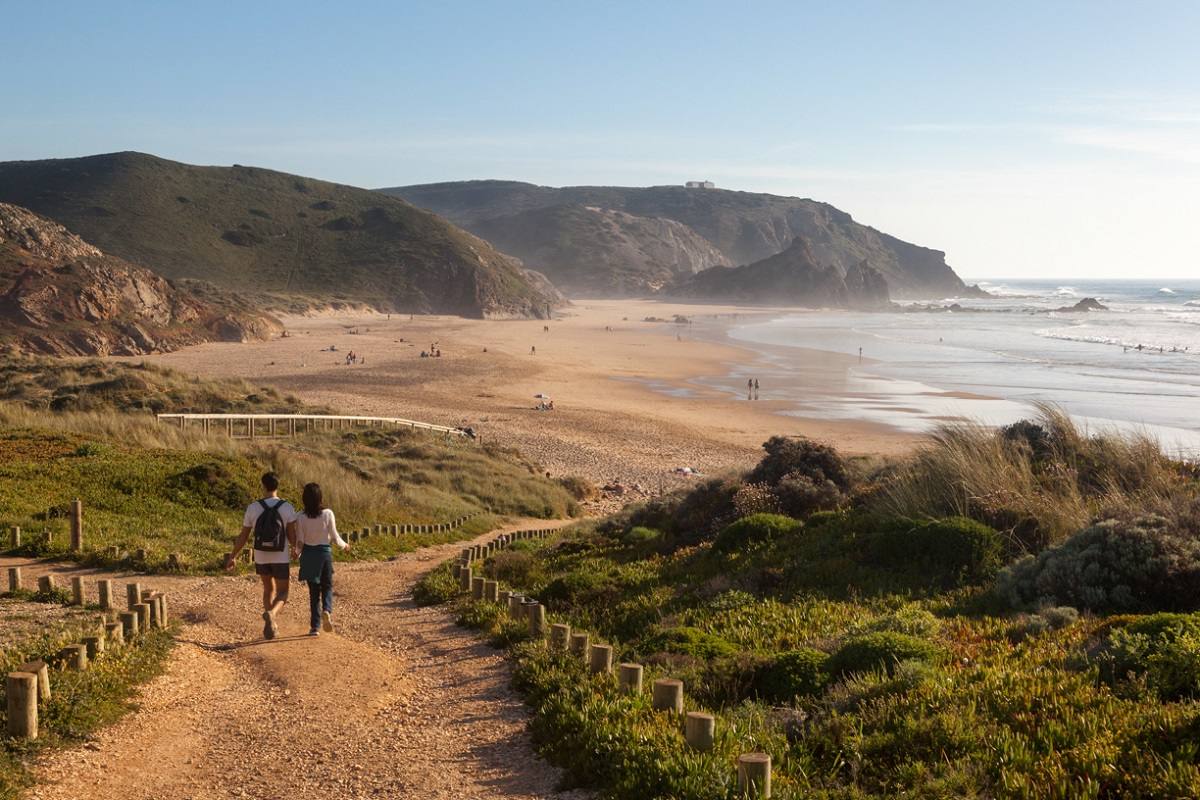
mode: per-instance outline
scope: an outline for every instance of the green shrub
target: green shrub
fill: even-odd
[[[636,545],[647,544],[655,542],[662,538],[662,534],[659,530],[642,526],[637,526],[632,528],[623,535],[622,540],[625,544]]]
[[[506,549],[495,554],[488,560],[487,569],[492,578],[509,585],[523,588],[529,586],[540,572],[539,561],[531,552],[527,551]]]
[[[644,640],[638,650],[649,654],[663,652],[690,656],[703,659],[712,659],[735,656],[740,649],[732,643],[720,637],[689,626],[679,626],[660,630]]]
[[[800,518],[806,517],[815,512],[834,509],[841,505],[845,500],[845,493],[831,480],[796,472],[783,477],[774,490],[780,509],[787,515]]]
[[[806,476],[819,484],[829,480],[840,490],[847,490],[850,486],[850,476],[843,458],[833,447],[801,437],[774,436],[762,445],[767,453],[748,477],[748,481],[754,483],[765,483],[772,486],[779,484],[786,476]]]
[[[744,517],[761,514],[778,514],[781,510],[779,501],[771,487],[762,483],[746,483],[741,486],[733,497],[733,505],[738,517]]]
[[[828,654],[808,647],[779,654],[760,671],[756,683],[756,689],[761,698],[771,702],[780,703],[790,702],[798,697],[816,695],[823,689],[828,679]]]
[[[981,584],[993,578],[1002,566],[1003,541],[997,532],[983,524],[962,516],[918,523],[898,518],[879,531],[871,538],[870,557],[880,565],[905,568],[927,577],[929,585],[944,588]]]
[[[251,490],[256,484],[247,480],[248,476],[235,474],[226,464],[213,461],[196,465],[167,478],[166,487],[172,499],[180,504],[213,508],[243,509],[254,500]]]
[[[1200,615],[1164,614],[1152,615],[1123,627],[1113,627],[1099,656],[1102,676],[1112,684],[1133,677],[1140,677],[1165,700],[1200,697]]]
[[[576,475],[561,477],[559,483],[575,500],[581,502],[594,500],[599,497],[599,492],[595,485],[586,478]]]
[[[500,626],[501,621],[508,618],[507,609],[496,603],[480,600],[475,600],[466,603],[460,608],[456,618],[456,624],[465,627],[488,632],[492,631]]]
[[[997,593],[1004,601],[1017,608],[1038,605],[1070,605],[1098,612],[1139,612],[1163,610],[1191,610],[1200,608],[1200,541],[1195,532],[1156,516],[1144,516],[1130,520],[1111,519],[1092,525],[1058,545],[1019,562],[1001,573],[997,583]]]
[[[879,631],[849,638],[830,659],[828,665],[830,674],[841,676],[856,673],[884,670],[890,675],[894,673],[896,666],[902,662],[911,661],[932,662],[939,656],[940,648],[931,642],[909,635],[892,631]]]
[[[927,639],[936,636],[941,630],[941,623],[931,612],[916,606],[907,606],[899,610],[873,619],[854,629],[855,634],[889,631]]]
[[[449,563],[442,565],[423,576],[415,585],[413,589],[413,600],[419,606],[441,605],[449,602],[457,596],[460,590],[458,581],[453,576]]]
[[[797,520],[777,514],[755,514],[736,521],[721,531],[714,543],[714,549],[720,552],[730,553],[745,549],[751,545],[778,539],[796,531],[801,526]]]

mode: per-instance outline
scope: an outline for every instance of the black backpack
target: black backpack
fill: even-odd
[[[258,501],[264,509],[255,522],[254,533],[254,550],[278,552],[285,550],[286,540],[286,534],[285,525],[278,510],[285,501],[281,500],[274,506],[269,505],[265,499]]]

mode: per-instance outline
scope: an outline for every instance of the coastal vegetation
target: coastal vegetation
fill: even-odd
[[[947,426],[912,456],[896,462],[844,459],[833,449],[807,440],[772,438],[755,470],[699,483],[690,491],[634,507],[608,519],[584,522],[544,541],[519,542],[485,561],[483,574],[543,603],[550,617],[614,646],[614,659],[644,664],[646,684],[661,676],[683,680],[688,708],[717,715],[717,740],[708,754],[688,750],[676,715],[651,710],[648,697],[622,695],[610,676],[590,676],[580,658],[546,648],[496,603],[458,599],[446,568],[433,572],[419,588],[424,602],[453,601],[460,623],[478,628],[517,663],[515,682],[533,709],[535,742],[575,783],[599,786],[607,796],[708,800],[735,795],[732,763],[741,752],[767,751],[775,763],[775,798],[998,797],[1195,797],[1200,789],[1195,743],[1200,726],[1200,484],[1191,466],[1166,459],[1147,438],[1087,433],[1049,407],[1039,418],[998,430],[972,426]]]
[[[360,429],[314,433],[294,438],[259,438],[246,442],[162,424],[150,412],[165,409],[213,412],[268,411],[323,412],[275,392],[236,381],[200,381],[157,367],[83,360],[55,368],[52,361],[13,358],[0,364],[0,499],[4,525],[23,528],[21,554],[62,556],[67,551],[70,503],[77,498],[84,502],[89,561],[154,571],[167,568],[170,553],[182,555],[183,570],[214,570],[239,530],[244,507],[254,499],[260,473],[270,468],[280,474],[284,496],[297,497],[304,482],[320,482],[344,532],[375,524],[437,524],[476,513],[465,526],[449,532],[376,537],[360,542],[349,558],[380,558],[424,545],[471,536],[495,525],[494,515],[557,517],[573,514],[577,505],[570,492],[512,451],[490,444],[480,446],[408,430]]]

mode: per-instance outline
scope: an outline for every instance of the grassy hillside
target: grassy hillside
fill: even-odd
[[[547,605],[550,615],[615,646],[614,660],[643,663],[646,685],[659,676],[683,679],[688,708],[717,714],[717,742],[712,754],[688,753],[677,718],[650,710],[648,698],[621,696],[612,679],[587,676],[580,659],[551,653],[493,603],[459,601],[459,621],[482,629],[518,659],[516,681],[536,711],[533,731],[541,749],[577,782],[602,786],[606,796],[703,800],[733,797],[733,763],[739,753],[765,750],[774,758],[776,798],[1179,798],[1200,796],[1200,771],[1195,744],[1200,721],[1200,489],[1194,470],[1158,455],[1146,440],[1084,436],[1056,414],[1000,431],[951,428],[912,460],[894,464],[848,463],[828,448],[798,440],[773,439],[761,464],[748,474],[701,483],[692,492],[580,527],[546,543],[527,541],[488,560],[485,573]],[[427,580],[425,596],[434,596],[440,573]]]
[[[531,284],[520,267],[482,241],[430,213],[380,193],[252,167],[200,167],[130,152],[71,159],[0,163],[0,198],[58,221],[104,251],[149,268],[166,277],[200,279],[260,297],[268,293],[332,300],[367,302],[384,310],[445,312],[473,316],[541,316],[551,300]]]
[[[945,296],[965,291],[963,283],[945,261],[943,252],[910,244],[855,221],[850,215],[828,204],[801,198],[715,189],[689,189],[681,186],[629,187],[582,186],[555,188],[508,181],[468,181],[389,188],[382,190],[429,209],[473,231],[481,232],[487,221],[559,205],[594,206],[622,211],[641,217],[670,219],[688,226],[722,252],[731,264],[750,264],[781,252],[796,238],[804,238],[820,265],[834,267],[841,273],[864,262],[884,275],[894,296]]]
[[[86,508],[88,557],[103,562],[108,546],[117,545],[126,553],[147,549],[147,559],[133,566],[161,570],[170,552],[184,553],[188,569],[211,569],[239,531],[242,511],[258,492],[258,475],[271,468],[280,474],[285,496],[298,499],[303,483],[319,481],[343,531],[374,524],[436,523],[488,509],[499,515],[563,516],[574,511],[574,500],[567,490],[510,450],[435,437],[423,432],[370,429],[312,434],[291,439],[240,441],[157,423],[150,412],[163,408],[203,411],[312,411],[289,398],[236,381],[205,381],[157,368],[89,361],[61,367],[51,360],[23,359],[0,364],[0,457],[0,528],[16,525],[23,528],[25,553],[63,555],[68,545],[68,515],[71,501],[79,497]],[[384,537],[363,544],[353,557],[375,558],[434,540]],[[495,521],[483,515],[470,526],[447,535],[460,538],[484,530]]]

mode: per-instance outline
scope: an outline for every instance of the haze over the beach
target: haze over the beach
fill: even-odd
[[[0,159],[35,159],[134,149],[194,163],[251,164],[368,187],[488,177],[550,184],[656,184],[708,178],[722,187],[811,197],[833,203],[869,225],[947,251],[949,263],[966,277],[1186,278],[1197,274],[1200,228],[1193,223],[1200,196],[1200,58],[1195,47],[1200,6],[1188,2],[966,5],[861,3],[815,6],[769,1],[736,8],[723,3],[605,4],[361,4],[351,14],[317,3],[256,3],[218,15],[196,5],[127,3],[4,4],[9,32],[54,30],[54,47],[34,35],[8,37],[5,113],[0,118]]]

